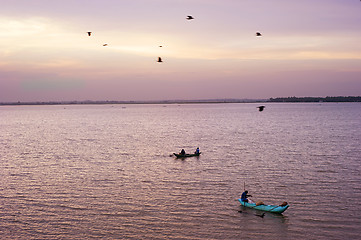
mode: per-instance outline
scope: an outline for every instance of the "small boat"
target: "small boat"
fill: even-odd
[[[241,203],[241,205],[246,207],[251,208],[258,210],[275,213],[283,213],[289,206],[286,202],[280,205],[258,205],[255,203],[253,203],[245,202],[240,199],[237,200]]]
[[[198,156],[202,153],[200,151],[199,153],[187,154],[182,154],[172,153],[178,158],[184,158]]]

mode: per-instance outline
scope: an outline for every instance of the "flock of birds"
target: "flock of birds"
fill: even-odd
[[[194,19],[194,17],[190,15],[189,15],[185,18],[189,21]],[[161,57],[158,57],[158,58],[157,62],[160,63],[164,62],[163,61]],[[262,35],[260,32],[256,32],[256,36],[259,37],[263,36]],[[92,34],[92,32],[87,32],[88,36],[90,37]],[[103,46],[108,46],[108,44],[106,43],[104,43]],[[259,108],[259,111],[263,111],[264,106],[261,110],[261,108]],[[161,47],[163,46],[158,46]]]
[[[190,15],[189,14],[186,18],[186,20],[190,21],[194,19],[194,17]],[[264,110],[265,106],[261,106],[257,107],[259,110],[261,112]],[[160,63],[164,62],[163,61],[161,57],[158,57],[158,58],[157,62]],[[263,35],[259,32],[256,32],[256,37],[260,37]],[[92,34],[93,33],[89,31],[88,33],[87,31],[88,36],[90,37]],[[105,47],[109,45],[106,43],[103,44],[104,48]],[[160,48],[164,46],[160,45],[159,48],[160,46]]]

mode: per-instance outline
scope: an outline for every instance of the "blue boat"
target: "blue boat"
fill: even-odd
[[[245,202],[240,199],[238,199],[242,206],[255,209],[258,210],[275,213],[282,213],[286,210],[288,209],[289,205],[286,203],[279,205],[258,205],[255,203],[253,203]]]

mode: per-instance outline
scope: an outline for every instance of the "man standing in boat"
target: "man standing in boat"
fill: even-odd
[[[250,197],[252,197],[252,195],[248,195],[248,191],[246,189],[246,191],[242,193],[241,197],[241,201],[245,202],[249,202],[247,198]]]

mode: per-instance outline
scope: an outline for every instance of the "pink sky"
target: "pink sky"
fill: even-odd
[[[156,100],[234,98],[263,98],[293,96],[361,96],[361,2],[357,0],[304,0],[300,1],[278,0],[113,0],[64,0],[60,1],[44,0],[2,0],[0,11],[0,101],[128,100]],[[187,14],[195,17],[191,22],[186,20]],[[158,56],[162,57],[164,63],[157,63]],[[254,36],[257,31],[263,33],[262,37]],[[91,37],[86,36],[88,31],[94,32]]]

